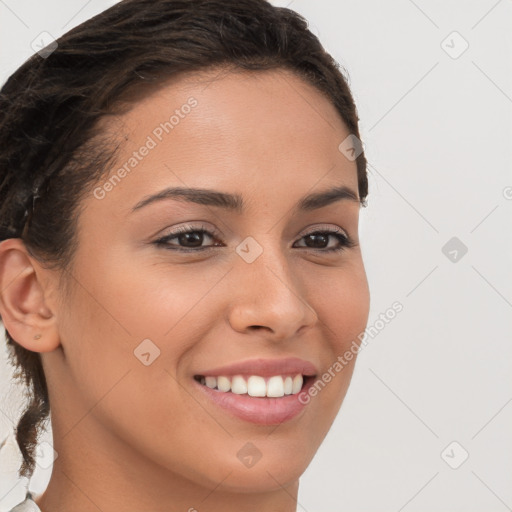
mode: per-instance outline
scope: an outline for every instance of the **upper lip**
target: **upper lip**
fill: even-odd
[[[314,376],[318,373],[315,365],[308,361],[294,357],[289,358],[275,359],[264,359],[260,358],[247,360],[224,366],[210,369],[200,372],[196,375],[207,376],[213,376],[256,375],[266,377],[285,374],[301,374],[305,376]]]

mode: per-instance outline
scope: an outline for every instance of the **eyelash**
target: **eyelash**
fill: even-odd
[[[162,237],[154,242],[156,246],[162,246],[167,249],[184,253],[199,252],[213,249],[215,246],[200,247],[194,248],[179,248],[168,243],[171,240],[178,237],[183,234],[196,233],[206,234],[214,239],[220,235],[217,232],[208,230],[203,226],[198,227],[188,226],[182,226],[171,233]],[[352,239],[341,230],[333,229],[328,230],[318,230],[310,232],[302,236],[301,239],[312,235],[330,235],[336,237],[340,243],[340,247],[327,249],[319,249],[303,247],[312,251],[327,253],[339,253],[346,249],[351,248],[357,245]]]

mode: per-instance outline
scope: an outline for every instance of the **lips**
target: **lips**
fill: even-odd
[[[242,420],[261,425],[272,425],[279,424],[292,419],[303,411],[305,404],[299,400],[298,394],[313,384],[314,378],[318,372],[315,366],[310,362],[297,358],[288,358],[284,359],[258,359],[248,360],[229,365],[203,370],[194,375],[194,384],[205,397],[223,411]],[[293,375],[293,388],[289,386]]]
[[[195,375],[204,376],[202,377],[211,376],[217,377],[222,375],[228,377],[236,375],[243,375],[247,376],[254,375],[258,375],[264,377],[270,377],[276,375],[292,375],[301,374],[306,377],[315,376],[318,372],[315,366],[308,361],[297,358],[287,358],[285,359],[256,359],[239,362],[230,365],[202,370]]]

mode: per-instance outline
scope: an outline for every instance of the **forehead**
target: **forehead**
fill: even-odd
[[[337,147],[350,134],[332,103],[318,90],[289,71],[280,69],[254,72],[214,70],[190,74],[170,80],[137,100],[128,112],[119,117],[111,127],[125,140],[109,176],[120,172],[123,176],[109,193],[111,201],[125,192],[133,203],[144,193],[149,194],[169,186],[184,186],[233,190],[243,186],[253,192],[264,191],[266,199],[278,194],[309,191],[318,183],[321,189],[329,185],[348,185],[357,192],[357,178],[356,163],[345,158]]]

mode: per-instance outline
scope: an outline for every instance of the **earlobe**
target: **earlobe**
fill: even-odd
[[[34,265],[33,260],[21,239],[17,238],[4,240],[0,244],[0,315],[6,329],[15,341],[26,349],[37,352],[47,352],[55,350],[59,345],[59,339],[55,315],[45,302],[45,282],[42,278],[42,271],[40,267]]]

